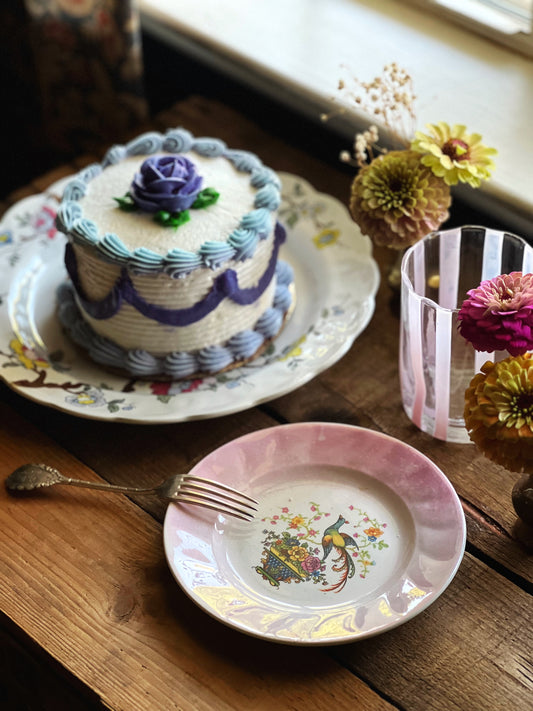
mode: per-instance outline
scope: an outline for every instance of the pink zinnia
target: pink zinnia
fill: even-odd
[[[513,272],[482,282],[478,288],[468,291],[468,298],[463,303],[458,315],[460,334],[479,351],[492,352],[498,350],[507,350],[511,355],[516,356],[533,349],[533,274],[522,274],[522,272]]]

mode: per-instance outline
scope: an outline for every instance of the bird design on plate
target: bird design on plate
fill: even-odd
[[[256,572],[273,587],[279,588],[282,583],[313,583],[319,587],[320,592],[341,592],[352,578],[366,579],[376,564],[379,554],[389,547],[386,534],[387,523],[371,517],[364,511],[352,505],[346,507],[350,513],[350,521],[343,515],[322,509],[316,502],[308,502],[309,512],[292,513],[287,506],[280,508],[279,512],[261,520],[270,527],[264,529],[262,541],[263,551],[260,564],[254,567]],[[336,520],[333,524],[326,525],[327,519]]]
[[[347,547],[353,546],[358,550],[358,545],[354,539],[346,533],[339,530],[345,524],[350,523],[340,514],[335,524],[325,529],[322,539],[322,546],[324,554],[322,560],[324,562],[333,549],[339,555],[334,559],[332,570],[336,573],[340,573],[340,578],[337,583],[324,590],[328,592],[340,590],[346,585],[347,580],[353,577],[355,573],[355,565],[351,556],[347,551]]]

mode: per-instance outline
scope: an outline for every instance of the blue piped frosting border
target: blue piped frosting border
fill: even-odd
[[[60,286],[57,293],[59,319],[73,341],[87,350],[91,359],[102,365],[127,372],[130,376],[143,378],[164,376],[173,379],[181,379],[200,374],[214,374],[231,366],[252,358],[265,343],[276,336],[282,328],[285,317],[292,303],[291,285],[294,280],[294,273],[289,264],[281,260],[276,265],[276,287],[272,305],[260,317],[253,328],[235,334],[224,345],[213,345],[194,352],[172,352],[164,356],[156,356],[144,350],[126,350],[110,340],[98,335],[83,318],[76,303],[74,291],[70,283],[65,283]]]
[[[56,227],[78,244],[93,248],[102,259],[123,266],[137,274],[151,274],[164,273],[173,278],[184,276],[199,268],[209,268],[216,269],[229,260],[243,261],[253,256],[259,241],[268,238],[274,225],[272,213],[278,209],[281,199],[281,184],[276,174],[264,165],[256,155],[247,151],[228,149],[225,143],[219,139],[203,137],[197,138],[183,128],[169,129],[165,134],[150,132],[141,135],[125,145],[115,145],[106,154],[101,164],[92,164],[81,171],[66,185],[56,218]],[[186,153],[192,151],[204,157],[225,157],[238,171],[250,174],[250,183],[257,191],[254,201],[254,210],[244,215],[239,225],[229,236],[226,242],[207,241],[195,252],[175,248],[163,255],[146,248],[128,249],[117,234],[109,233],[101,234],[95,222],[84,217],[80,201],[86,193],[88,184],[105,169],[129,157],[155,154],[161,151],[172,153]]]

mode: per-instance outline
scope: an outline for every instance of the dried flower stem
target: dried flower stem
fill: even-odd
[[[338,90],[354,103],[358,111],[367,114],[383,125],[393,140],[404,147],[408,147],[415,131],[416,119],[414,108],[414,96],[412,79],[408,72],[393,62],[384,67],[382,75],[374,78],[371,82],[361,82],[355,77],[351,77],[352,88],[348,88],[345,79],[339,79]],[[354,145],[355,162],[345,152],[341,153],[341,160],[361,166],[373,159],[375,150],[383,152],[377,145],[377,130],[375,126],[362,134],[357,134]],[[334,116],[346,113],[347,107],[342,107],[328,114],[322,114],[321,119],[326,122]]]

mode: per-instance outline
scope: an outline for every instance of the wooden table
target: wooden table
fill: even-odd
[[[398,303],[383,279],[373,320],[345,357],[327,371],[293,393],[247,411],[218,418],[175,424],[141,426],[85,420],[38,405],[0,386],[0,477],[27,461],[44,461],[75,477],[149,485],[174,472],[188,469],[190,464],[237,436],[284,422],[331,421],[362,426],[392,435],[426,453],[449,477],[463,503],[469,533],[466,553],[455,579],[434,604],[411,621],[380,636],[351,644],[324,648],[288,647],[248,637],[220,624],[196,607],[176,584],[166,564],[162,544],[164,505],[145,498],[107,497],[83,490],[59,489],[44,498],[12,498],[0,487],[1,678],[3,709],[150,709],[376,709],[502,711],[533,708],[531,615],[532,563],[525,530],[518,530],[510,496],[515,477],[482,457],[472,445],[445,444],[419,432],[402,411],[398,374]],[[158,118],[155,128],[183,125],[198,135],[218,135],[232,146],[253,150],[274,168],[305,177],[318,189],[346,201],[350,177],[279,141],[228,108],[203,99],[187,99]],[[74,168],[67,165],[12,196],[11,201],[39,191]],[[375,255],[384,274],[391,256],[379,251]]]

